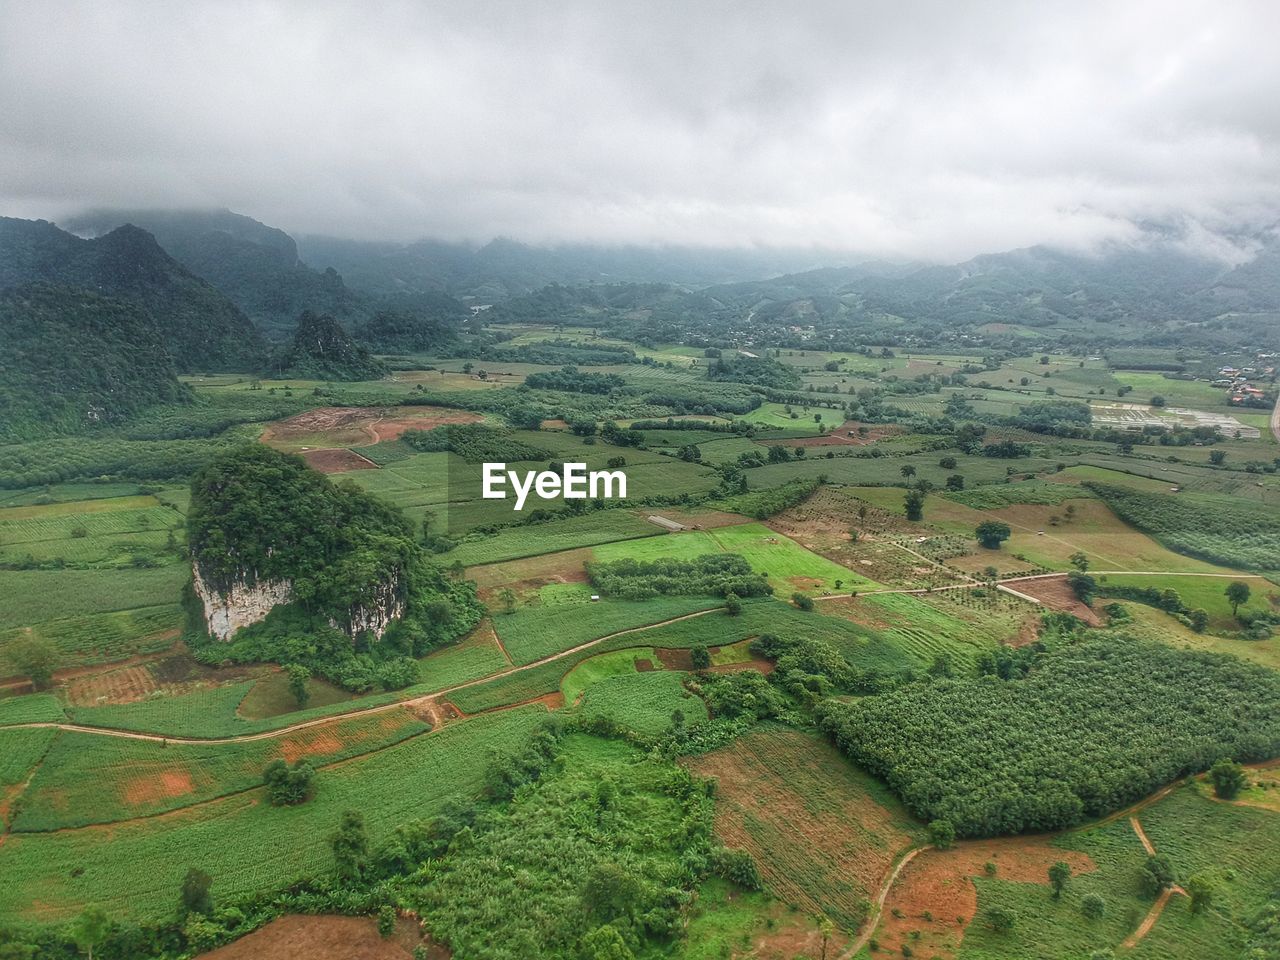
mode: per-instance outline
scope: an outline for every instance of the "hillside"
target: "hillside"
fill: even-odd
[[[0,441],[11,442],[80,431],[88,427],[119,422],[153,404],[188,400],[190,392],[177,381],[172,359],[158,335],[151,317],[135,303],[51,285],[38,284],[0,291]]]
[[[187,270],[164,251],[150,234],[135,226],[123,226],[99,238],[85,241],[47,222],[0,218],[0,289],[39,281],[86,290],[130,301],[150,316],[157,332],[179,371],[255,369],[263,362],[263,339],[246,316],[216,289]]]
[[[165,251],[194,274],[217,288],[268,334],[284,335],[291,331],[298,315],[305,310],[331,314],[340,320],[356,322],[367,318],[372,312],[362,297],[347,288],[335,269],[314,270],[300,260],[294,239],[283,231],[227,210],[113,210],[90,212],[69,220],[66,226],[79,235],[100,236],[129,222],[151,232]]]
[[[291,376],[315,379],[338,380],[365,380],[381,378],[386,372],[386,367],[370,355],[367,349],[353,341],[332,316],[305,311],[298,319],[291,346],[281,359],[282,369]]]

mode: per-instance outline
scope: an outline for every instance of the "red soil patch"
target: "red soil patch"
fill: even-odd
[[[319,407],[268,425],[261,436],[262,442],[282,449],[299,450],[309,447],[326,448],[369,445],[399,438],[407,428],[428,430],[444,424],[477,422],[482,419],[479,415],[468,411],[429,406],[395,406],[391,407]]]
[[[648,659],[635,660],[635,668],[637,672],[653,672],[656,668],[653,662]]]
[[[462,713],[451,703],[434,699],[413,704],[407,708],[414,716],[430,725],[434,731],[451,721],[462,717]]]
[[[505,586],[517,592],[535,590],[550,583],[586,582],[585,563],[592,558],[591,548],[579,548],[546,555],[472,567],[467,570],[468,577],[476,582],[482,598],[488,600]]]
[[[158,684],[152,672],[145,665],[134,665],[96,674],[75,677],[67,683],[66,692],[69,704],[80,706],[90,706],[104,703],[119,704],[141,701],[158,688]]]
[[[784,441],[789,446],[812,447],[837,446],[861,446],[870,444],[887,437],[901,434],[905,431],[900,426],[879,424],[868,427],[868,432],[865,436],[858,433],[859,422],[847,421],[840,426],[821,436],[795,439]],[[768,440],[760,443],[769,444]]]
[[[309,728],[280,742],[280,754],[287,762],[292,763],[303,757],[336,754],[345,747],[345,743],[334,731],[321,728]]]
[[[555,431],[562,431],[570,429],[567,421],[563,419],[548,419],[542,421],[541,426],[542,430]]]
[[[374,919],[358,917],[289,915],[280,918],[240,940],[200,956],[201,960],[412,960],[413,950],[421,941],[418,924],[402,917],[392,938],[384,939],[378,934]],[[441,947],[429,947],[428,956],[434,960],[450,956]]]
[[[1053,847],[1040,840],[1024,838],[1005,838],[960,843],[948,851],[925,850],[906,865],[890,892],[876,937],[884,951],[897,954],[905,943],[919,956],[950,958],[956,956],[966,928],[979,909],[977,888],[972,878],[984,875],[986,862],[995,863],[997,880],[1048,885],[1047,868],[1059,860],[1069,863],[1074,874],[1092,872],[1097,866],[1087,854]],[[912,931],[920,931],[919,940],[909,938]],[[934,918],[931,922],[923,917],[927,911]]]
[[[345,448],[307,450],[301,454],[309,466],[321,473],[330,474],[347,472],[357,470],[380,469],[377,464]]]
[[[1048,609],[1072,614],[1091,626],[1101,626],[1101,618],[1088,606],[1080,601],[1071,589],[1065,574],[1060,577],[1055,577],[1013,582],[1009,584],[1012,589],[1040,600]]]
[[[657,648],[655,652],[664,669],[680,671],[690,671],[694,669],[692,664],[691,651],[685,648]]]
[[[124,802],[132,806],[145,806],[160,800],[183,796],[195,793],[195,787],[190,771],[171,768],[162,771],[157,775],[148,774],[126,782],[122,785],[121,794]]]

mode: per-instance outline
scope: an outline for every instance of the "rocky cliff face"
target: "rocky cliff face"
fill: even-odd
[[[292,583],[285,581],[261,581],[255,584],[236,582],[226,591],[218,590],[202,576],[198,564],[193,564],[193,581],[195,592],[202,602],[205,622],[210,634],[218,640],[229,641],[239,629],[263,620],[276,605],[288,603],[293,599]],[[346,623],[330,620],[332,626],[353,636],[366,630],[380,639],[392,622],[404,614],[404,600],[399,596],[398,583],[393,581],[380,587],[376,600],[370,607],[361,606],[352,609]]]
[[[203,605],[205,622],[211,635],[219,640],[229,641],[238,629],[263,620],[276,605],[289,602],[292,598],[292,584],[287,581],[265,581],[254,584],[235,583],[225,592],[216,589],[203,578],[198,564],[193,564],[193,578],[194,588]]]

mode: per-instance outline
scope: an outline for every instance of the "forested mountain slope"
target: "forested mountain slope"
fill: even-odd
[[[45,282],[127,300],[141,308],[149,316],[179,371],[241,369],[253,369],[262,363],[264,346],[261,336],[246,316],[214,287],[189,272],[161,248],[150,234],[135,226],[123,226],[95,240],[83,240],[47,222],[0,218],[0,289],[36,282]]]
[[[341,321],[358,323],[372,314],[364,298],[349,289],[334,269],[315,270],[300,261],[295,240],[283,231],[227,210],[124,210],[88,212],[67,222],[67,227],[79,235],[100,236],[128,222],[151,232],[163,249],[193,273],[216,287],[268,333],[288,334],[302,310],[331,314]]]
[[[0,441],[10,442],[81,430],[91,426],[118,422],[153,404],[187,399],[190,392],[177,381],[175,368],[149,314],[134,303],[89,292],[42,284],[0,290]]]

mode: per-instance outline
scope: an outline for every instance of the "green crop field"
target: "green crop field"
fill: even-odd
[[[265,765],[278,757],[292,762],[302,757],[321,768],[355,756],[372,753],[424,732],[430,728],[405,710],[395,710],[360,718],[342,719],[277,738],[241,743],[217,744],[160,743],[71,732],[61,732],[23,796],[21,808],[10,827],[15,832],[42,832],[147,817],[259,787]]]
[[[767,576],[779,597],[788,597],[794,591],[813,592],[864,589],[875,586],[874,582],[838,564],[805,549],[789,538],[759,523],[745,523],[704,531],[687,531],[661,538],[627,542],[594,547],[593,554],[597,560],[610,561],[624,558],[648,560],[670,557],[684,559],[712,553],[731,553],[743,556],[755,571]]]
[[[534,525],[504,528],[494,535],[464,542],[442,558],[450,563],[457,561],[467,566],[505,561],[620,540],[631,540],[658,535],[663,532],[661,528],[628,510],[615,509],[582,516],[570,517]]]
[[[580,708],[583,715],[608,717],[624,727],[643,734],[658,734],[671,727],[675,711],[680,710],[686,724],[695,724],[706,719],[706,708],[702,700],[689,693],[682,687],[682,674],[664,671],[620,675],[603,678],[589,686],[584,693]]]
[[[647,601],[604,600],[583,605],[522,608],[511,615],[498,615],[494,621],[494,628],[511,658],[516,664],[527,664],[598,638],[621,631],[644,627],[718,606],[722,602],[717,598],[689,597],[665,597]]]
[[[547,714],[540,706],[461,722],[429,736],[419,737],[324,772],[315,800],[301,806],[276,808],[262,802],[256,790],[163,817],[138,820],[105,828],[89,827],[52,833],[9,835],[0,849],[0,870],[7,882],[0,886],[0,914],[14,919],[55,921],[72,917],[87,903],[101,904],[116,918],[155,921],[172,913],[173,896],[189,866],[196,865],[219,878],[220,896],[231,897],[270,890],[303,877],[327,872],[333,862],[327,839],[345,809],[362,811],[372,840],[382,843],[397,825],[435,813],[450,799],[464,799],[479,793],[489,750],[512,747]]]

